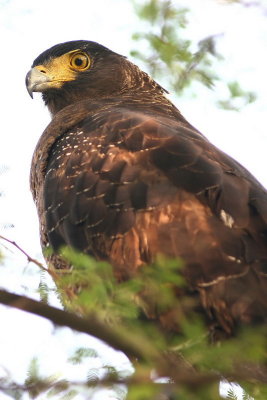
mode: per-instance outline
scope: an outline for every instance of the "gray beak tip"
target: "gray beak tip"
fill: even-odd
[[[33,95],[31,91],[29,90],[28,89],[29,96],[30,94],[31,99],[33,99]]]
[[[33,99],[33,92],[32,88],[33,90],[31,83],[31,71],[29,71],[26,76],[26,77],[25,81],[27,90],[31,98]]]
[[[33,97],[33,92],[41,92],[45,90],[49,87],[49,84],[51,81],[50,77],[45,73],[41,71],[34,67],[27,73],[26,78],[26,87],[29,94],[32,99]]]

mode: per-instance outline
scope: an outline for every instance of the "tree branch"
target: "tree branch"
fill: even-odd
[[[136,359],[146,361],[162,376],[169,376],[173,383],[183,384],[197,387],[223,379],[227,379],[230,381],[250,381],[254,380],[265,383],[267,382],[267,374],[266,367],[251,363],[242,366],[240,365],[233,371],[224,371],[223,376],[219,373],[211,372],[198,372],[191,366],[184,362],[183,358],[176,354],[162,352],[156,349],[144,335],[134,334],[122,326],[110,326],[104,323],[93,313],[88,314],[83,318],[69,312],[64,311],[21,295],[14,294],[4,290],[0,290],[0,303],[9,306],[46,318],[56,325],[68,327],[77,331],[91,335],[105,342],[115,349],[124,352],[131,359]],[[128,384],[140,383],[138,376],[137,380],[133,377],[124,381]]]
[[[4,290],[0,290],[0,303],[6,305],[43,317],[60,326],[66,326],[80,332],[86,333],[96,337],[105,342],[112,347],[125,353],[128,357],[149,360],[154,360],[159,357],[159,353],[155,349],[148,340],[143,338],[139,340],[130,335],[129,336],[129,331],[122,327],[112,327],[102,322],[95,314],[91,313],[86,315],[86,318],[82,318],[70,312],[64,311],[21,295],[14,294]]]

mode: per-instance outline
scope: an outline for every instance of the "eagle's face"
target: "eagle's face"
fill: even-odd
[[[94,100],[121,94],[123,92],[138,85],[143,74],[135,65],[128,61],[125,57],[113,52],[105,47],[94,42],[86,41],[73,41],[56,45],[44,52],[36,58],[32,66],[26,77],[26,83],[28,91],[31,96],[33,92],[42,92],[45,103],[53,114],[68,105],[80,100],[87,98]]]

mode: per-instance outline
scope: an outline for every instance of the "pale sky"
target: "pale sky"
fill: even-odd
[[[125,0],[77,0],[70,2],[63,0],[0,0],[1,74],[1,89],[2,99],[0,165],[5,165],[10,169],[0,176],[0,190],[5,194],[0,200],[0,223],[1,233],[16,241],[34,257],[41,257],[36,213],[29,189],[29,172],[32,153],[39,137],[50,119],[38,94],[31,100],[25,88],[25,76],[35,58],[43,51],[56,43],[79,39],[94,40],[119,53],[129,56],[130,50],[139,45],[131,41],[131,34],[143,28],[134,14],[130,3]],[[267,86],[265,77],[267,69],[266,49],[267,45],[267,16],[258,8],[244,8],[238,5],[224,7],[214,0],[182,0],[174,2],[193,8],[189,14],[191,39],[198,41],[211,34],[223,34],[218,42],[218,49],[226,58],[215,70],[229,81],[238,80],[245,89],[255,91],[258,95],[257,101],[238,112],[219,110],[214,103],[216,98],[227,96],[224,83],[218,84],[213,91],[198,87],[194,97],[191,92],[181,99],[172,97],[173,101],[191,123],[209,138],[212,142],[235,158],[253,173],[267,187],[266,149],[267,141],[266,118],[266,100]],[[64,369],[65,355],[74,350],[77,343],[94,347],[95,342],[84,335],[74,335],[66,329],[54,335],[52,326],[48,321],[20,312],[1,307],[0,364],[9,369],[16,379],[21,380],[31,357],[38,355],[42,361],[42,367],[52,374]],[[12,248],[13,253],[8,252],[8,262],[0,269],[1,285],[8,290],[38,298],[35,292],[39,282],[39,274],[34,267],[28,268],[29,273],[23,274],[27,261]],[[99,353],[109,361],[119,359],[123,369],[126,362],[124,358],[99,346]],[[1,229],[8,223],[14,223],[13,229]],[[16,356],[16,360],[12,359],[12,353]],[[116,399],[110,395],[107,399]],[[71,376],[76,373],[71,369]]]

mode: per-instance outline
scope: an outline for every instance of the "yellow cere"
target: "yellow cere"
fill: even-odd
[[[91,63],[89,56],[85,53],[79,50],[74,50],[59,57],[51,59],[46,64],[36,66],[35,68],[42,72],[45,72],[50,79],[49,86],[56,88],[60,88],[64,82],[75,80],[78,72],[85,71],[90,67]]]

